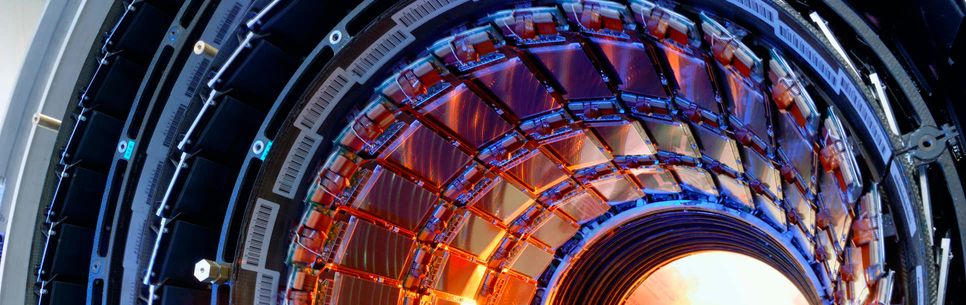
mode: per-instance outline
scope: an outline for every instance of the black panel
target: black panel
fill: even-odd
[[[158,270],[158,282],[172,281],[190,285],[199,285],[193,274],[194,264],[201,259],[214,259],[217,240],[216,234],[211,230],[202,226],[179,220],[169,226],[170,237],[168,246],[165,253],[159,253],[157,258],[161,260]]]
[[[345,1],[296,0],[287,5],[272,18],[266,21],[261,28],[262,32],[271,34],[270,39],[286,50],[291,49],[301,55],[309,53],[323,38],[327,33],[339,20],[338,18],[317,18],[319,11],[327,11],[336,16],[345,16],[359,1]]]
[[[93,97],[93,104],[97,110],[111,115],[117,117],[126,117],[129,111],[139,87],[140,83],[144,76],[146,70],[143,66],[128,59],[123,56],[116,56],[111,59],[112,62],[103,82]]]
[[[262,40],[256,42],[252,50],[229,76],[225,77],[225,88],[219,88],[223,91],[231,89],[229,94],[263,109],[268,107],[275,101],[276,97],[285,85],[297,66],[296,60],[268,41]]]
[[[101,172],[106,172],[110,165],[120,136],[122,126],[122,122],[110,116],[94,110],[88,117],[89,123],[84,129],[82,137],[78,144],[73,156],[74,162],[80,161],[82,165],[84,165]]]
[[[202,290],[169,285],[164,287],[161,296],[161,305],[188,305],[209,304],[211,296],[210,290]]]
[[[134,11],[135,15],[129,25],[117,41],[115,46],[111,49],[115,51],[122,51],[123,54],[139,62],[145,63],[149,62],[159,45],[171,23],[172,18],[164,12],[160,10],[150,3],[145,3]]]
[[[196,157],[192,162],[183,188],[171,207],[170,216],[208,226],[221,224],[234,178],[229,168],[201,157]]]
[[[79,167],[74,170],[63,202],[57,214],[55,219],[68,223],[89,227],[94,226],[97,220],[98,211],[104,188],[106,179],[106,175],[81,167]]]
[[[167,15],[173,16],[178,13],[181,7],[185,2],[187,0],[149,0],[145,1],[152,4],[156,6],[159,10],[163,11]]]
[[[199,137],[195,149],[200,151],[203,156],[215,160],[223,161],[229,164],[237,164],[246,154],[258,127],[263,114],[258,110],[229,96],[225,96],[215,112],[212,118]]]
[[[48,285],[48,289],[50,297],[50,304],[55,305],[80,305],[85,304],[86,294],[86,287],[78,284],[59,281],[53,281]]]
[[[91,229],[69,224],[61,224],[56,231],[56,235],[57,244],[53,254],[53,258],[44,261],[50,263],[49,268],[45,268],[48,273],[48,278],[54,278],[81,282],[86,281],[92,246],[93,233]]]

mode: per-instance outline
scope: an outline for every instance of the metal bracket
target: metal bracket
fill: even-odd
[[[911,133],[902,136],[905,146],[896,151],[896,156],[908,154],[920,162],[926,163],[934,161],[941,156],[947,146],[956,148],[960,144],[957,137],[959,133],[952,125],[944,124],[939,128],[932,126],[923,126]]]

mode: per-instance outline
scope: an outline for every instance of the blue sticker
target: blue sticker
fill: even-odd
[[[134,140],[128,140],[126,148],[123,155],[123,159],[128,160],[131,158],[134,150],[135,142]]]
[[[268,154],[271,148],[273,143],[272,141],[268,141],[262,153],[259,157],[260,160],[264,161]]]

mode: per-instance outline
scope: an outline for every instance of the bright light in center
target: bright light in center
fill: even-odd
[[[729,252],[711,251],[696,254],[679,259],[659,269],[649,277],[631,294],[625,304],[631,305],[809,305],[805,298],[789,279],[767,264],[750,257]]]

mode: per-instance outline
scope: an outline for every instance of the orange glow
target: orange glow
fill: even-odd
[[[695,254],[675,261],[659,269],[645,280],[627,299],[625,305],[802,305],[808,305],[807,301],[797,288],[781,273],[764,263],[748,256],[727,252],[714,251]]]

